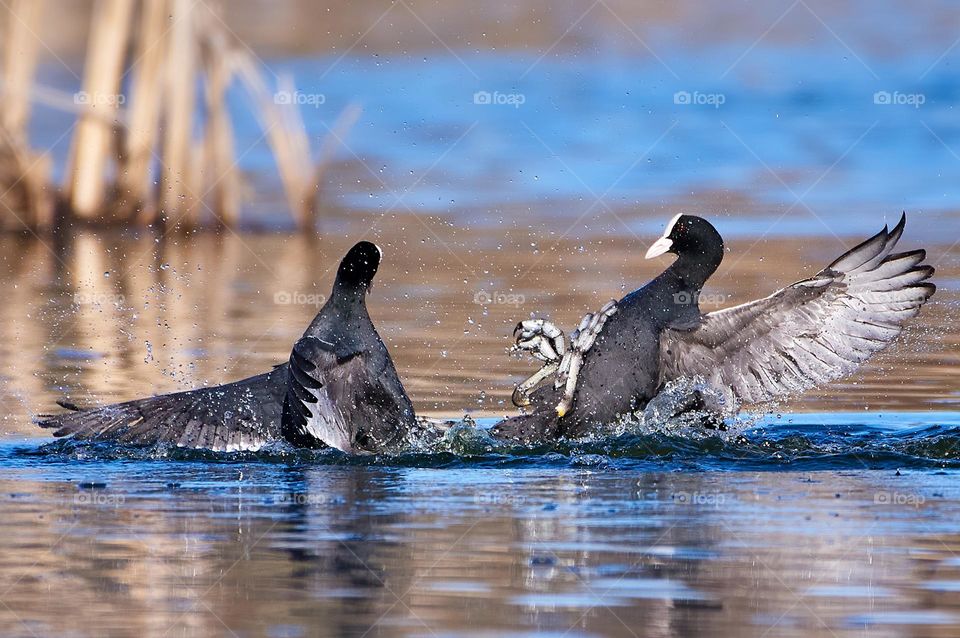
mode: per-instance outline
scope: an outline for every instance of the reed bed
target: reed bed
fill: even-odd
[[[347,107],[331,129],[335,132],[314,149],[301,118],[298,103],[274,99],[280,90],[295,91],[289,78],[274,79],[225,25],[221,6],[184,0],[96,0],[91,17],[81,90],[73,95],[34,83],[44,16],[57,8],[47,0],[11,0],[6,6],[0,99],[0,229],[48,232],[63,223],[149,225],[185,230],[206,226],[237,227],[241,222],[242,196],[235,131],[228,107],[228,91],[235,85],[242,87],[271,150],[293,222],[303,230],[315,229],[319,189],[335,145],[359,117],[359,107]],[[51,157],[30,147],[27,133],[32,105],[39,102],[77,115],[62,183],[52,183]]]

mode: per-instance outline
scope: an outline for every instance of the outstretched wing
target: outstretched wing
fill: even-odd
[[[41,418],[37,423],[41,427],[55,430],[54,437],[72,436],[76,439],[115,441],[122,444],[143,445],[170,443],[183,447],[208,449],[217,451],[256,450],[266,443],[280,438],[280,420],[287,375],[286,364],[270,372],[224,385],[136,400],[93,409],[80,410]]]
[[[926,258],[923,250],[892,254],[905,226],[905,215],[891,232],[884,230],[844,254],[817,275],[787,287],[766,298],[704,315],[702,324],[690,330],[665,330],[660,341],[661,381],[699,377],[741,402],[760,403],[806,390],[818,384],[845,376],[898,336],[905,321],[914,316],[937,288],[926,280],[934,274],[934,268],[920,263]]]
[[[413,409],[391,365],[378,365],[375,354],[341,344],[334,345],[315,336],[305,336],[294,345],[289,363],[289,379],[282,420],[283,435],[290,441],[301,446],[315,446],[322,443],[350,453],[389,451],[401,442],[400,438],[413,422]]]

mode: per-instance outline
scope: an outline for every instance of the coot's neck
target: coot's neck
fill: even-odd
[[[308,329],[311,334],[316,334],[318,330],[324,331],[329,330],[333,327],[340,326],[348,330],[352,330],[362,323],[369,323],[370,320],[366,305],[366,298],[367,286],[348,285],[338,280],[334,285],[330,296],[313,321]]]
[[[695,247],[683,251],[665,273],[675,280],[679,281],[685,290],[693,292],[699,292],[709,278],[718,269],[723,257],[724,251],[722,243],[718,245]]]
[[[345,281],[338,277],[333,286],[330,299],[338,302],[338,305],[349,306],[361,306],[365,308],[365,303],[366,295],[369,290],[369,285]]]

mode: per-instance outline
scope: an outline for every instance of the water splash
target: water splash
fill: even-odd
[[[227,453],[181,448],[169,444],[146,447],[126,447],[114,444],[63,440],[47,443],[38,441],[0,445],[0,459],[41,467],[106,461],[189,462],[224,464],[346,465],[359,466],[440,467],[591,468],[617,470],[739,470],[794,471],[886,469],[895,470],[960,469],[960,419],[953,413],[864,414],[792,414],[782,418],[764,417],[747,429],[705,430],[691,436],[690,424],[667,421],[658,430],[628,430],[583,441],[558,441],[529,446],[499,443],[487,433],[495,419],[451,421],[444,431],[434,428],[403,452],[395,455],[351,456],[335,450],[300,450],[281,442],[271,443],[258,451]]]

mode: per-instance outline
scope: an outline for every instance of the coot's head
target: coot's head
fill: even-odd
[[[645,258],[650,259],[669,252],[677,255],[682,258],[687,257],[700,261],[718,265],[723,256],[723,242],[722,238],[715,228],[706,220],[700,217],[684,214],[678,214],[667,225],[663,234],[647,251]]]
[[[352,247],[343,259],[339,267],[336,280],[337,285],[350,289],[367,290],[372,282],[381,261],[382,253],[378,246],[370,242],[362,241]]]

